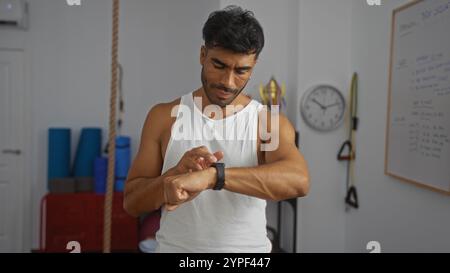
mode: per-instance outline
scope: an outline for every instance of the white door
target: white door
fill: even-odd
[[[12,50],[0,50],[0,252],[23,252],[24,239],[23,224],[25,215],[24,212],[24,196],[27,196],[24,191],[24,163],[25,163],[23,150],[25,137],[24,122],[25,77],[24,62],[24,52]]]

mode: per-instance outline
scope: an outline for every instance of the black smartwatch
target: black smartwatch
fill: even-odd
[[[217,175],[216,183],[213,189],[214,190],[222,190],[225,184],[225,164],[223,163],[213,163],[211,166],[216,168],[217,172],[216,171]]]

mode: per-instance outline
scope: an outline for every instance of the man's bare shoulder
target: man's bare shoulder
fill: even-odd
[[[261,126],[267,131],[265,132],[271,133],[272,131],[272,122],[277,122],[279,126],[274,126],[273,130],[290,130],[294,129],[292,124],[285,114],[278,111],[274,112],[266,108],[264,111],[260,111],[259,114],[259,118],[260,128]]]
[[[152,107],[149,113],[149,115],[157,117],[159,119],[166,119],[170,120],[171,116],[171,113],[175,106],[179,105],[182,98],[178,98],[170,102],[160,103],[157,104]]]
[[[144,131],[149,131],[153,138],[157,138],[168,128],[170,128],[175,119],[171,114],[175,106],[179,105],[181,98],[178,98],[170,102],[160,103],[153,106],[148,112],[144,126]]]

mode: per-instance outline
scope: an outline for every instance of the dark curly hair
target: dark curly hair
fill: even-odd
[[[208,48],[217,47],[221,47],[232,51],[238,53],[254,54],[258,57],[264,46],[264,34],[261,26],[254,16],[253,12],[241,8],[237,6],[229,6],[221,10],[216,11],[210,14],[203,28],[203,37],[205,44]]]

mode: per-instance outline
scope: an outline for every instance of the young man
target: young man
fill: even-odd
[[[295,130],[284,115],[263,111],[260,103],[242,94],[264,45],[263,29],[251,13],[233,5],[212,13],[203,27],[203,36],[205,43],[201,48],[200,58],[202,87],[169,103],[158,104],[151,109],[144,124],[139,150],[129,172],[125,190],[124,208],[129,214],[136,216],[162,208],[160,227],[156,237],[158,243],[157,252],[271,252],[271,244],[267,237],[265,209],[267,200],[279,200],[305,196],[309,190],[309,176],[306,163],[295,144]]]

